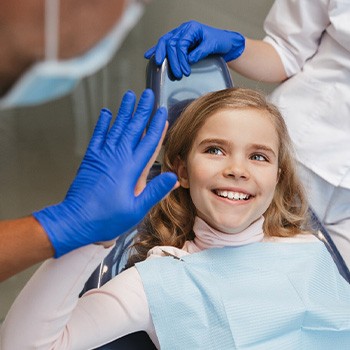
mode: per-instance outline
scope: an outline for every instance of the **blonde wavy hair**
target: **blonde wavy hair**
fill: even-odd
[[[254,90],[239,88],[233,88],[207,94],[197,99],[186,108],[170,130],[165,144],[162,171],[176,172],[179,157],[185,161],[189,153],[199,130],[210,116],[223,109],[253,109],[263,112],[268,115],[277,132],[279,143],[278,166],[280,170],[279,178],[271,204],[265,212],[263,228],[265,236],[290,237],[302,233],[310,233],[310,226],[308,212],[308,204],[305,197],[304,190],[296,174],[296,170],[293,156],[292,145],[284,120],[277,108],[268,102],[262,94]],[[153,246],[163,246],[167,245],[182,248],[186,240],[194,239],[193,227],[196,211],[188,189],[180,187],[170,193],[170,194],[153,208],[140,226],[138,235],[133,246],[136,252],[129,260],[129,266],[138,261],[143,261],[147,257],[147,253]]]

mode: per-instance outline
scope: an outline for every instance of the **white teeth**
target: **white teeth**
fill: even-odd
[[[215,191],[218,196],[230,199],[231,200],[244,200],[249,199],[250,196],[247,194],[236,192],[228,191],[224,190],[222,191],[218,190],[216,191]]]

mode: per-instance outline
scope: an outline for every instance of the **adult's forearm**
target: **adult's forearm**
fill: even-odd
[[[22,218],[11,220],[0,221],[0,282],[23,270],[37,263],[45,260],[53,256],[54,250],[43,228],[34,217],[30,216]]]
[[[228,63],[229,67],[245,77],[258,81],[270,83],[278,83],[284,81],[287,77],[283,64],[278,54],[272,45],[263,41],[246,38],[246,45],[243,54],[238,58]]]

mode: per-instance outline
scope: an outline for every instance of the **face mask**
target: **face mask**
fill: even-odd
[[[59,0],[46,0],[45,7],[45,60],[34,65],[17,81],[13,87],[4,97],[0,99],[0,108],[10,108],[20,106],[28,106],[40,104],[63,96],[71,92],[82,78],[92,75],[107,64],[119,48],[128,33],[138,21],[142,15],[144,10],[144,5],[138,2],[131,2],[126,8],[121,18],[112,30],[99,42],[91,49],[83,55],[67,60],[57,60],[58,36]]]

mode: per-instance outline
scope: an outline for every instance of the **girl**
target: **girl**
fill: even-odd
[[[155,207],[141,226],[135,246],[136,253],[129,260],[130,267],[101,288],[87,292],[79,300],[78,296],[86,280],[109,250],[97,245],[82,248],[59,259],[47,261],[34,276],[17,299],[3,326],[1,344],[3,350],[32,348],[82,349],[93,348],[135,331],[145,330],[159,349],[230,349],[241,348],[264,349],[308,349],[347,348],[350,343],[350,287],[340,275],[325,247],[308,231],[307,205],[302,188],[296,176],[292,160],[290,139],[280,113],[257,92],[241,89],[230,89],[208,94],[193,102],[174,125],[166,142],[163,168],[177,173],[181,186]]]

